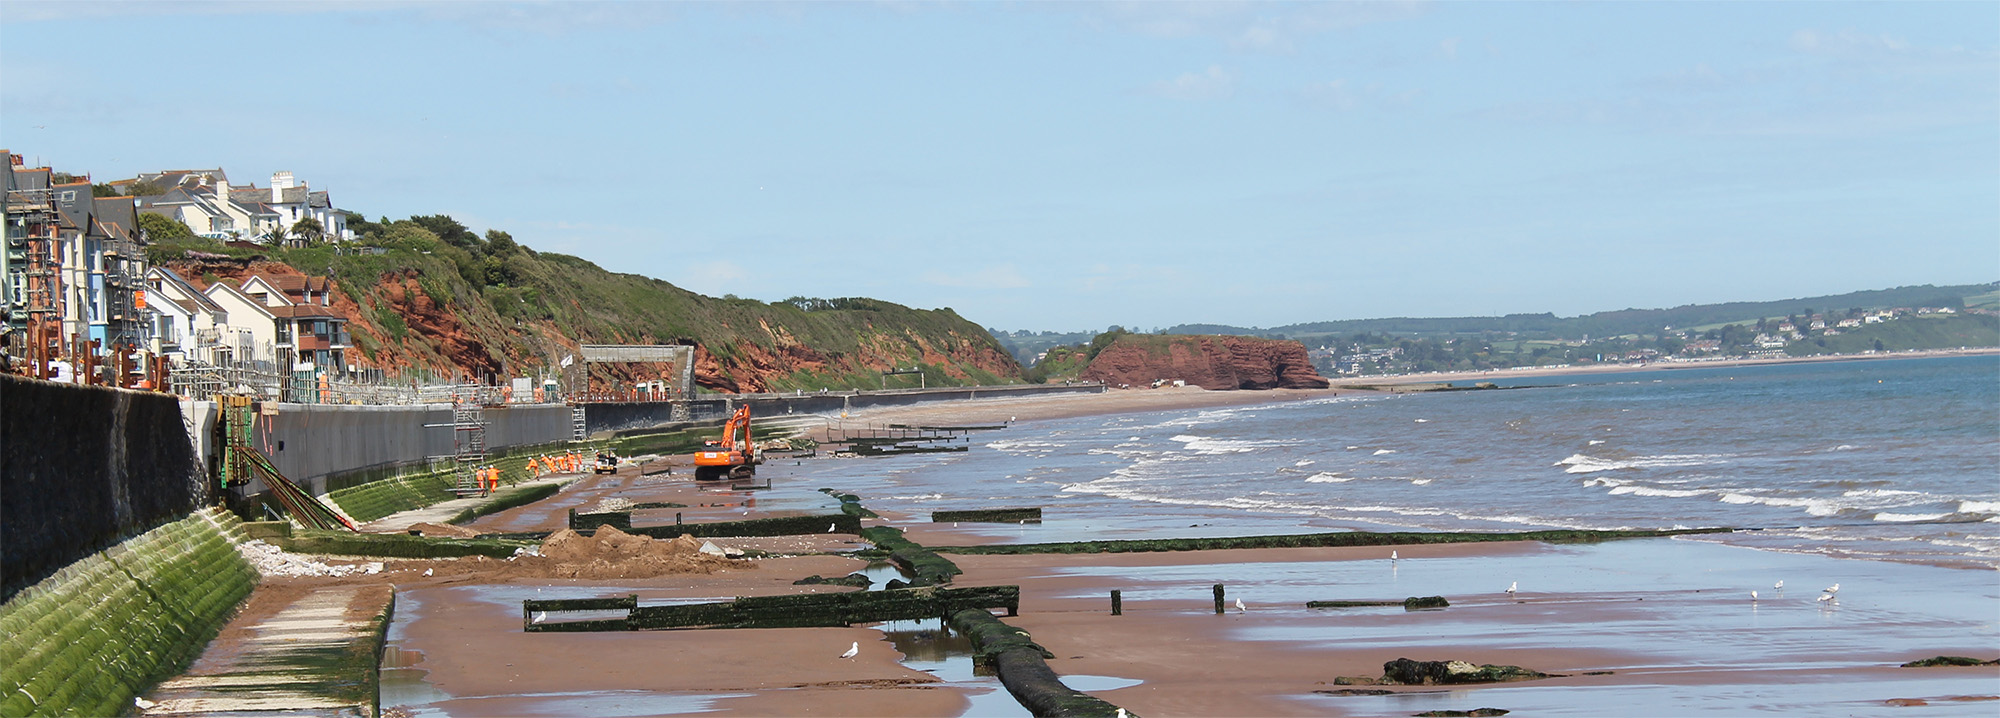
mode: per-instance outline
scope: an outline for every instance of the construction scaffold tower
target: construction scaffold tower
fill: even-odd
[[[454,392],[452,402],[454,437],[455,474],[454,493],[463,496],[477,495],[483,491],[478,473],[486,459],[486,430],[483,415],[482,400],[476,388],[468,388],[463,391]]]
[[[6,196],[8,222],[6,238],[10,262],[21,264],[19,292],[5,318],[10,329],[22,333],[11,341],[14,354],[25,362],[31,375],[45,379],[53,377],[52,363],[60,360],[69,354],[62,327],[63,309],[62,279],[56,255],[61,216],[48,189],[15,189]]]

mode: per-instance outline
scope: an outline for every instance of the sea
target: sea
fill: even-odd
[[[938,509],[1043,507],[1043,523],[972,527],[999,540],[1041,541],[1241,535],[1349,530],[1481,531],[1730,527],[1737,531],[1689,538],[1767,550],[1989,570],[2000,568],[2000,355],[1976,355],[1640,371],[1587,375],[1492,378],[1500,390],[1398,394],[1355,394],[1263,405],[1024,422],[962,438],[967,452],[821,462],[807,473],[861,495],[870,507],[923,515]]]

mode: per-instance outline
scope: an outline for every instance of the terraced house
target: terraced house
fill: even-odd
[[[239,288],[220,282],[208,288],[204,295],[224,309],[232,326],[249,331],[255,340],[250,354],[238,358],[272,362],[277,368],[288,369],[301,363],[328,368],[345,368],[344,353],[351,346],[345,318],[331,309],[331,281],[325,278],[288,275],[270,276],[259,274],[245,279]]]

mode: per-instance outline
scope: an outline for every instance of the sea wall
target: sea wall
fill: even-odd
[[[841,412],[875,407],[902,406],[929,402],[1070,393],[1101,393],[1105,387],[1097,384],[1053,384],[1049,385],[1014,385],[850,392],[845,393],[753,394],[701,399],[684,403],[687,408],[685,417],[674,417],[675,402],[613,402],[586,404],[586,427],[590,434],[654,427],[681,420],[696,421],[724,418],[736,406],[749,403],[754,416],[769,417],[791,414],[837,415]]]
[[[316,494],[426,468],[428,458],[453,455],[455,433],[450,405],[381,406],[299,404],[275,404],[276,415],[259,416],[254,441],[284,475]],[[544,404],[487,408],[481,413],[486,426],[486,446],[489,452],[567,440],[573,434],[568,406]],[[213,422],[213,403],[195,403],[195,414],[207,413],[206,421]],[[260,481],[246,487],[246,494],[257,494],[265,490]]]
[[[0,506],[4,506],[4,521],[0,521],[0,575],[4,575],[4,595],[9,597],[74,562],[129,537],[179,519],[208,501],[205,467],[190,440],[177,399],[170,395],[48,382],[0,374]]]
[[[159,682],[185,669],[224,625],[257,582],[257,573],[233,546],[244,538],[235,517],[219,509],[205,509],[138,535],[61,568],[46,579],[13,594],[0,609],[0,716],[78,715],[110,716],[129,713],[133,698]],[[8,521],[16,516],[10,505]]]

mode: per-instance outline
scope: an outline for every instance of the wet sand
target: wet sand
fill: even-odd
[[[1049,664],[1060,674],[1140,681],[1093,694],[1144,715],[1407,715],[1425,710],[1494,707],[1550,715],[1676,715],[1759,711],[1880,714],[1896,699],[1919,699],[1966,714],[1994,704],[1946,698],[2000,694],[2000,668],[1899,669],[1900,662],[1937,655],[2000,656],[1991,607],[2000,604],[2000,585],[1982,572],[1792,555],[1668,538],[1582,546],[1511,543],[1395,547],[1401,560],[1387,561],[1388,548],[1278,549],[1070,556],[949,556],[965,570],[956,585],[1020,585],[1022,615],[1007,619],[1057,655]],[[748,715],[961,715],[992,689],[951,684],[898,663],[899,655],[875,628],[529,634],[519,630],[521,600],[638,594],[642,603],[849,589],[791,585],[804,575],[838,576],[867,567],[864,561],[834,555],[757,559],[755,567],[636,580],[568,581],[440,571],[423,578],[413,562],[379,578],[398,585],[397,629],[391,633],[403,686],[384,695],[410,695],[407,678],[421,676],[423,696],[406,706],[417,715],[645,715],[702,710]],[[545,530],[560,526],[568,508],[587,508],[607,498],[686,503],[689,508],[647,512],[655,520],[715,520],[835,510],[816,487],[789,485],[783,461],[760,471],[771,491],[733,492],[695,486],[684,471],[643,477],[639,467],[579,482],[546,501],[483,518],[474,525],[487,530]],[[1319,398],[1331,392],[1211,392],[1176,389],[951,403],[869,411],[848,421],[964,425]],[[1568,677],[1483,687],[1395,687],[1389,696],[1327,695],[1339,676],[1380,676],[1383,662],[1400,657],[1519,665]],[[996,542],[991,533],[894,515],[885,518],[929,546]],[[779,551],[837,551],[860,547],[856,536],[834,535],[715,541]],[[1453,605],[1442,611],[1405,612],[1399,607],[1307,609],[1307,600],[1398,600],[1411,595],[1444,595]],[[1209,587],[1217,582],[1249,609],[1214,615]],[[1815,602],[1821,585],[1844,584],[1837,606]],[[1111,589],[1123,590],[1125,616],[1108,615]],[[1768,589],[1779,577],[1790,581],[1790,595]],[[862,647],[854,660],[837,657],[853,642]],[[1523,587],[1514,597],[1499,590],[1515,580]]]

